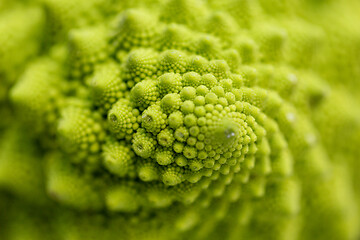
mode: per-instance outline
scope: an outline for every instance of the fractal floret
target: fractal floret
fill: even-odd
[[[6,240],[85,240],[205,239],[246,240],[357,240],[360,236],[360,148],[360,54],[360,1],[270,0],[125,0],[0,0],[0,238]]]

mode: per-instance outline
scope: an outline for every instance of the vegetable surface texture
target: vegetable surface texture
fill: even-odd
[[[144,240],[148,239],[181,240],[221,239],[228,240],[357,240],[360,236],[360,91],[360,1],[353,0],[128,0],[0,0],[0,238],[6,240]]]

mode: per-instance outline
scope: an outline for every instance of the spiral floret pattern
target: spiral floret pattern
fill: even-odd
[[[323,1],[264,1],[202,1],[198,0],[136,1],[80,0],[78,6],[70,0],[40,0],[41,4],[31,3],[36,10],[24,10],[29,3],[15,4],[12,20],[22,11],[30,19],[23,29],[14,19],[15,30],[25,35],[9,38],[18,45],[26,41],[33,47],[13,58],[6,69],[0,66],[0,75],[15,83],[0,87],[6,89],[3,98],[0,91],[0,108],[11,112],[13,118],[21,119],[0,136],[0,211],[3,203],[8,212],[5,217],[7,229],[0,231],[7,239],[72,239],[264,239],[277,240],[316,239],[354,239],[360,232],[358,227],[360,194],[357,188],[359,179],[353,169],[357,169],[359,149],[337,141],[339,137],[355,144],[360,142],[359,100],[353,89],[359,86],[360,72],[358,63],[360,32],[344,22],[321,13],[319,23],[313,23],[312,8],[333,11],[337,7],[325,7]],[[356,20],[360,19],[349,7],[336,10]],[[0,52],[15,55],[16,49],[0,45]],[[34,40],[43,31],[44,42],[35,47]],[[360,7],[355,0],[346,0],[346,6]],[[25,71],[20,75],[13,69],[22,64]],[[344,69],[344,78],[339,78],[338,68]],[[339,43],[348,38],[349,47]],[[35,59],[31,64],[25,65],[26,59]],[[0,29],[5,28],[1,16]],[[42,222],[40,229],[33,227]]]

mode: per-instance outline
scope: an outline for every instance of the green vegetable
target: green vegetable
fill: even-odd
[[[228,0],[224,1],[206,0],[35,0],[0,1],[0,238],[5,240],[162,239],[185,239],[356,240],[360,235],[360,161],[360,27],[360,3],[356,0]]]

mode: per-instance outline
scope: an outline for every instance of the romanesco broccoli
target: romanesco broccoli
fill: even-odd
[[[208,0],[0,0],[0,227],[0,238],[6,240],[78,240],[185,239],[354,240],[360,236],[360,179],[358,175],[360,150],[360,30],[357,25],[360,21],[360,3],[356,0],[228,0],[224,1]]]

